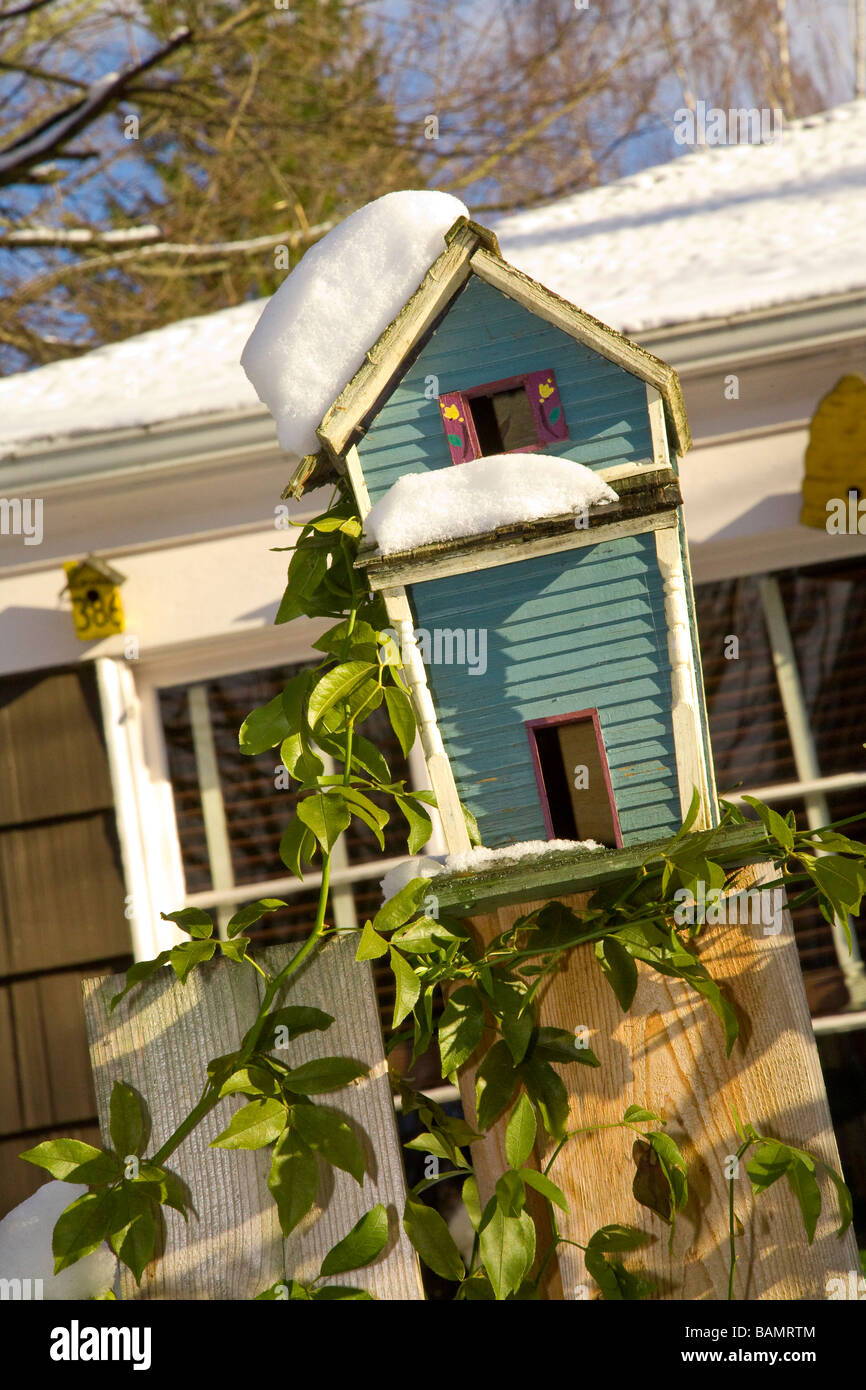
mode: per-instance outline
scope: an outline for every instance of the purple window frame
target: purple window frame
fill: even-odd
[[[465,419],[467,437],[473,451],[472,460],[483,457],[470,404],[473,398],[488,395],[522,386],[527,392],[536,434],[535,443],[504,451],[509,454],[525,452],[534,453],[548,448],[551,441],[544,438],[542,420],[537,404],[526,387],[529,380],[543,374],[551,377],[558,396],[555,372],[552,368],[542,372],[534,371],[507,378],[481,384],[467,389],[446,393],[450,396],[459,398]],[[452,457],[452,464],[462,462]],[[563,422],[566,431],[563,437],[568,438],[567,428]]]
[[[545,783],[534,729],[591,720],[612,816],[615,844],[617,848],[624,846],[601,729],[598,708],[590,708],[583,710],[524,721],[530,746],[534,772],[541,802],[544,821],[548,839],[558,838],[554,832]]]

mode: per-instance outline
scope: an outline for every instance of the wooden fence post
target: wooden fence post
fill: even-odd
[[[628,1105],[640,1105],[660,1113],[689,1163],[690,1202],[679,1216],[672,1251],[668,1249],[668,1226],[632,1197],[634,1132],[615,1129],[577,1137],[567,1143],[550,1173],[570,1199],[570,1216],[557,1215],[562,1236],[583,1244],[598,1227],[619,1221],[647,1230],[655,1243],[626,1258],[630,1268],[643,1268],[658,1280],[657,1298],[725,1300],[728,1280],[728,1187],[724,1163],[739,1147],[732,1109],[759,1131],[809,1150],[839,1171],[839,1161],[789,914],[783,905],[765,935],[764,923],[706,927],[700,937],[700,958],[738,1009],[742,1036],[727,1059],[721,1025],[706,1003],[681,981],[664,978],[639,963],[639,985],[631,1011],[623,1014],[598,967],[592,946],[575,948],[543,998],[541,1023],[574,1031],[583,1026],[602,1065],[597,1070],[571,1064],[560,1070],[570,1095],[569,1128],[620,1120]],[[853,1229],[839,1241],[836,1192],[827,1178],[819,1178],[824,1201],[814,1243],[809,1247],[796,1201],[784,1177],[753,1202],[743,1162],[735,1183],[735,1210],[746,1230],[737,1239],[735,1299],[826,1299],[828,1279],[860,1268]],[[595,1285],[584,1269],[582,1251],[565,1244],[558,1252],[563,1298],[595,1297]],[[485,1201],[503,1167],[504,1123],[472,1149]],[[480,939],[487,941],[542,903],[523,902],[471,919]],[[741,870],[740,889],[759,889],[774,872],[761,864]],[[468,1068],[460,1083],[467,1119],[474,1119],[474,1072]],[[588,893],[560,899],[577,911],[586,904]],[[542,1168],[554,1149],[549,1139],[536,1152]]]
[[[289,1002],[318,1006],[336,1017],[329,1030],[300,1036],[288,1046],[295,1066],[320,1055],[348,1055],[368,1064],[370,1075],[319,1100],[344,1114],[361,1138],[369,1164],[362,1188],[347,1174],[329,1168],[322,1178],[316,1207],[286,1242],[280,1233],[275,1204],[266,1186],[271,1150],[231,1151],[207,1147],[245,1097],[226,1097],[179,1147],[167,1165],[182,1176],[191,1191],[195,1212],[186,1224],[180,1214],[167,1209],[167,1241],[164,1256],[148,1265],[139,1290],[127,1269],[122,1271],[123,1298],[249,1299],[284,1277],[313,1278],[325,1253],[378,1201],[386,1204],[392,1235],[384,1255],[365,1269],[332,1280],[365,1289],[379,1299],[423,1299],[418,1262],[401,1226],[405,1181],[370,966],[354,962],[355,942],[344,937],[328,942],[293,978]],[[84,980],[85,1008],[101,1130],[107,1143],[109,1099],[114,1080],[121,1078],[145,1096],[152,1117],[152,1135],[147,1152],[155,1152],[199,1099],[209,1058],[236,1050],[260,1005],[264,985],[256,973],[223,960],[194,970],[183,987],[164,969],[136,988],[110,1014],[109,1002],[123,985],[123,976]],[[283,944],[262,951],[258,958],[275,974],[298,948]]]

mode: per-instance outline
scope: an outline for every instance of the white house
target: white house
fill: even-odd
[[[301,919],[311,891],[285,875],[276,848],[289,805],[270,758],[245,761],[236,752],[236,729],[248,710],[274,693],[281,669],[310,659],[314,624],[271,625],[284,582],[286,557],[269,548],[291,544],[281,494],[290,472],[271,423],[238,364],[262,305],[256,302],[180,323],[0,383],[0,1038],[17,1065],[0,1090],[0,1163],[5,1210],[39,1181],[13,1155],[51,1133],[93,1134],[95,1124],[77,982],[135,955],[146,959],[174,939],[158,914],[188,903],[218,908],[271,891],[292,898],[278,931]],[[862,251],[866,158],[866,102],[791,124],[774,144],[696,150],[662,167],[496,222],[503,254],[517,266],[675,365],[681,376],[695,446],[684,462],[683,486],[719,786],[756,794],[817,824],[863,809],[866,780],[866,522],[845,532],[800,523],[805,456],[815,408],[844,376],[866,376],[866,259]],[[800,917],[797,939],[828,1076],[845,1063],[866,1071],[866,976],[820,919]],[[62,564],[93,554],[123,574],[124,633],[82,643],[74,631]],[[357,837],[334,875],[333,912],[347,925],[376,898],[382,858]],[[854,1186],[866,1200],[866,1171],[851,1171],[863,1117],[838,1122],[840,1143]],[[314,513],[321,497],[293,504],[292,519]],[[411,775],[423,780],[423,759],[411,757]]]

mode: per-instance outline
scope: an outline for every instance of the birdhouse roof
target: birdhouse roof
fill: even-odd
[[[292,474],[283,496],[299,497],[308,486],[319,486],[341,470],[344,452],[375,415],[399,377],[470,277],[475,275],[575,339],[657,389],[663,400],[667,424],[680,455],[689,449],[691,441],[678,375],[672,366],[515,268],[502,257],[495,233],[462,215],[445,234],[445,248],[428,268],[422,282],[366,353],[366,359],[327,411],[316,432],[322,448],[302,458]]]
[[[71,563],[64,566],[67,576],[67,582],[69,587],[76,584],[93,582],[97,580],[107,581],[116,586],[120,585],[125,582],[126,577],[105,561],[89,554],[85,559],[77,563]]]

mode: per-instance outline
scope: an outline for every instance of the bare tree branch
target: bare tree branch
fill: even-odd
[[[185,26],[174,31],[167,42],[147,58],[114,73],[107,74],[93,83],[82,98],[52,115],[24,135],[14,140],[0,152],[0,186],[7,186],[21,181],[23,175],[53,156],[62,159],[64,146],[80,131],[91,125],[106,109],[120,100],[130,83],[143,72],[155,66],[192,39],[192,31]]]

